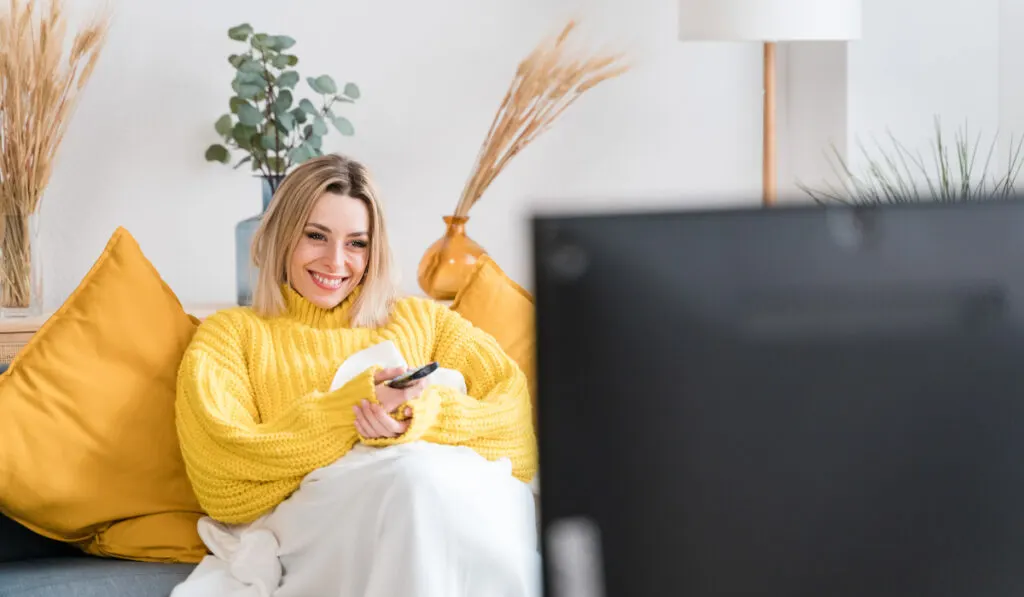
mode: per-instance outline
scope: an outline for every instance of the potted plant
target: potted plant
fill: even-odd
[[[839,183],[829,183],[818,189],[798,182],[797,186],[818,204],[840,203],[854,205],[918,203],[928,201],[950,202],[1013,199],[1016,192],[1016,181],[1024,164],[1024,139],[1010,139],[1004,159],[995,156],[999,138],[994,136],[987,150],[981,146],[981,136],[972,136],[966,126],[956,131],[952,144],[945,138],[940,120],[935,118],[929,157],[913,151],[888,132],[888,147],[877,141],[872,151],[862,143],[857,143],[865,165],[856,173],[835,147],[831,147],[830,166]]]
[[[229,111],[218,118],[213,125],[222,142],[210,145],[205,152],[206,161],[230,164],[241,155],[232,166],[235,170],[246,165],[261,179],[263,198],[260,214],[242,221],[236,226],[236,267],[238,304],[250,304],[255,269],[250,258],[251,238],[280,183],[293,166],[322,154],[322,140],[332,127],[346,137],[355,133],[352,122],[335,112],[344,104],[354,103],[360,96],[358,85],[348,82],[340,90],[333,78],[327,75],[305,78],[313,99],[297,97],[302,78],[296,68],[299,58],[289,51],[296,43],[292,37],[255,32],[248,23],[229,28],[228,37],[247,46],[239,53],[230,55],[228,61],[236,71],[230,86],[234,92],[229,101]]]
[[[70,24],[64,0],[45,1],[11,0],[0,18],[0,146],[3,150],[0,154],[0,318],[38,316],[43,312],[39,217],[43,197],[48,187],[64,136],[106,44],[110,23],[109,13],[102,13],[76,27]]]

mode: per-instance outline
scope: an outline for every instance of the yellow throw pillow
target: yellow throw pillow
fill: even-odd
[[[119,228],[75,291],[43,325],[0,378],[0,511],[40,534],[77,545],[89,553],[137,560],[198,562],[206,551],[195,529],[201,511],[186,474],[176,436],[174,413],[176,378],[179,362],[199,322],[188,314],[127,231]]]
[[[479,261],[467,281],[454,298],[451,308],[482,330],[492,335],[507,354],[518,364],[528,379],[532,398],[536,400],[534,304],[531,294],[510,278],[505,273],[490,256],[485,255]]]

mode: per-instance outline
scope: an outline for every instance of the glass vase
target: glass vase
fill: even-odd
[[[236,225],[235,234],[237,304],[245,306],[251,305],[253,298],[253,290],[258,274],[258,270],[253,263],[251,255],[251,248],[253,237],[261,222],[263,216],[270,204],[277,189],[284,178],[280,176],[272,177],[260,176],[262,191],[262,207],[260,213],[241,221]]]
[[[43,292],[42,255],[39,228],[39,213],[0,213],[0,318],[19,318],[39,316],[43,313]]]
[[[443,216],[446,227],[444,235],[429,247],[421,260],[418,270],[418,282],[421,288],[428,296],[437,300],[452,300],[465,283],[478,261],[486,252],[483,248],[466,234],[466,225],[469,217]]]

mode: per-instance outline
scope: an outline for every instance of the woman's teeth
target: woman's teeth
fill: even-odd
[[[330,289],[336,289],[340,288],[344,280],[344,277],[328,277],[315,272],[310,272],[316,282],[323,287]]]

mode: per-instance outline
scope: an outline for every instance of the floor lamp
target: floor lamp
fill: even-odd
[[[776,152],[775,147],[776,81],[776,46],[777,42],[800,41],[846,40],[858,39],[861,34],[861,0],[679,0],[679,38],[684,41],[733,41],[762,42],[764,47],[763,152],[763,192],[762,201],[765,206],[773,205],[777,198]]]

